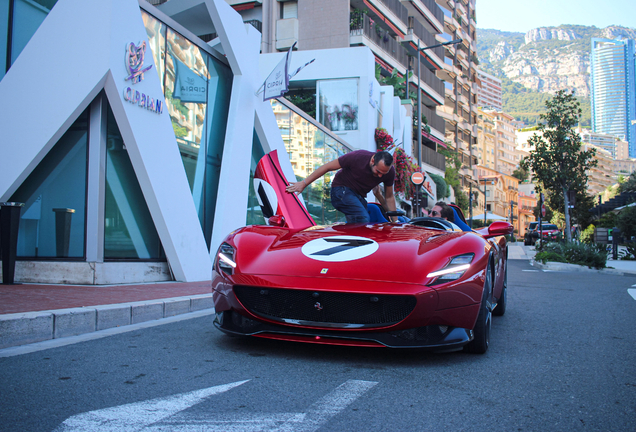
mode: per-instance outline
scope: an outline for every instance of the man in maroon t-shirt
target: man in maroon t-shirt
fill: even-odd
[[[395,170],[392,165],[393,161],[392,155],[384,150],[376,153],[364,150],[358,150],[346,154],[318,168],[305,179],[300,182],[288,184],[286,191],[290,193],[300,193],[310,184],[328,172],[338,170],[332,183],[331,192],[331,199],[333,207],[345,214],[348,223],[368,223],[370,219],[367,209],[366,195],[377,185],[384,182],[385,197],[387,205],[390,211],[396,211],[396,204],[393,192],[393,185],[395,177]]]

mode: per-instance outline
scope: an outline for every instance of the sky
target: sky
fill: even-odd
[[[528,1],[516,0],[476,0],[476,9],[477,27],[483,29],[495,29],[504,31],[524,33],[534,28],[556,26],[563,24],[594,26],[601,28],[613,25],[636,28],[636,0],[532,0]]]

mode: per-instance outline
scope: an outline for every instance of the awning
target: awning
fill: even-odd
[[[430,134],[423,131],[422,132],[422,136],[427,139],[440,145],[445,148],[447,148],[447,145],[442,141]]]

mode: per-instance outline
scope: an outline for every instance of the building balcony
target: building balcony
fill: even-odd
[[[441,33],[444,29],[444,13],[434,0],[399,0],[408,11],[409,16],[413,16],[420,20],[430,33]]]
[[[445,161],[445,157],[441,154],[423,145],[421,149],[422,150],[421,157],[422,162],[426,164],[430,165],[442,171],[445,171],[446,165]]]
[[[436,112],[439,117],[441,117],[446,123],[448,127],[450,125],[453,126],[458,122],[458,117],[453,111],[455,110],[451,107],[447,106],[443,105],[445,106],[440,106],[436,107]]]

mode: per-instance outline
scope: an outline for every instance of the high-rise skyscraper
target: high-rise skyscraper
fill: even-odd
[[[591,42],[591,76],[592,98],[592,127],[595,132],[614,135],[629,143],[629,157],[636,157],[636,122],[636,97],[634,41],[620,38],[613,40],[593,38]]]

